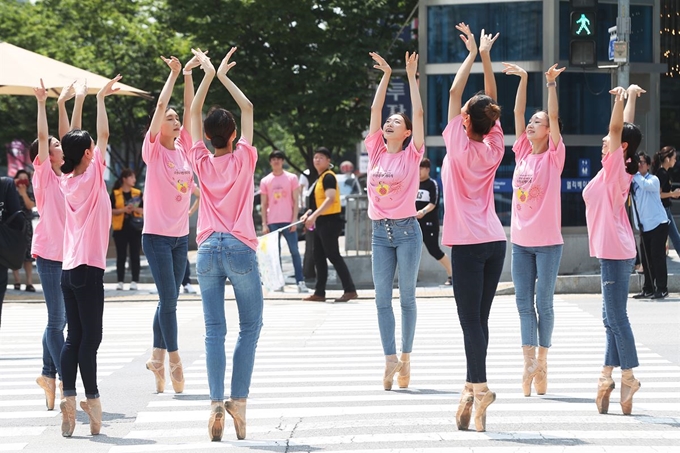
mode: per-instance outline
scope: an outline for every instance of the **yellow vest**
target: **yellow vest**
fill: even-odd
[[[113,191],[115,199],[115,209],[121,209],[125,207],[124,195],[122,189],[117,189]],[[112,217],[112,222],[113,230],[116,231],[122,230],[124,221],[125,213],[114,215]],[[141,197],[141,190],[135,188],[131,188],[131,198]],[[133,216],[138,217],[142,217],[142,214],[133,213]]]
[[[331,174],[335,176],[334,172],[328,170],[320,175],[315,186],[314,193],[317,209],[322,205],[326,198],[325,191],[323,184],[323,177],[327,174]],[[335,186],[336,194],[335,199],[331,205],[322,213],[320,214],[321,216],[335,214],[340,213],[341,211],[340,193],[338,185],[337,178],[336,179],[336,188]]]

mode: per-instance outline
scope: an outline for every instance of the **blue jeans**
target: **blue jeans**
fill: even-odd
[[[671,212],[671,207],[665,207],[665,211],[670,222],[669,227],[669,236],[673,245],[673,247],[680,255],[680,234],[679,232],[673,216]]]
[[[453,288],[459,321],[463,332],[467,369],[466,382],[475,383],[482,383],[487,382],[486,373],[486,358],[489,338],[488,321],[493,300],[502,271],[506,250],[506,241],[501,241],[467,245],[454,245],[451,249],[451,257],[453,273]]]
[[[173,352],[178,350],[178,334],[176,310],[180,284],[183,279],[186,270],[188,249],[188,236],[172,237],[150,234],[142,234],[142,245],[159,294],[159,301],[153,322],[153,347],[167,350]]]
[[[74,269],[62,271],[61,283],[68,326],[68,332],[61,355],[61,362],[64,396],[76,396],[76,376],[79,368],[85,391],[86,397],[91,399],[99,397],[97,382],[97,351],[102,339],[103,323],[104,295],[103,279],[104,269],[85,265],[81,265]]]
[[[304,281],[301,259],[298,247],[298,240],[297,231],[292,231],[292,233],[288,227],[279,233],[285,238],[288,245],[289,250],[291,254],[294,268],[296,284]],[[289,223],[276,223],[267,225],[271,232],[284,227]],[[280,236],[279,239],[279,256],[281,251],[280,244]]]
[[[635,259],[623,260],[616,260],[600,259],[603,300],[603,306],[602,315],[606,336],[604,365],[629,369],[639,366],[638,358],[633,334],[627,314],[627,306],[629,281]]]
[[[559,245],[532,247],[524,247],[513,243],[512,248],[512,264],[511,269],[513,281],[515,287],[516,301],[520,319],[522,346],[541,346],[547,348],[551,347],[551,340],[554,324],[553,299],[563,246]]]
[[[44,259],[37,256],[37,270],[40,277],[46,304],[48,316],[47,325],[42,338],[43,354],[43,362],[42,375],[55,379],[57,373],[62,377],[60,356],[64,343],[64,330],[66,323],[66,318],[63,293],[61,287],[62,262]]]
[[[226,279],[230,280],[234,290],[239,316],[239,333],[233,355],[230,397],[235,398],[248,398],[257,344],[262,324],[263,302],[262,288],[255,251],[228,233],[219,233],[215,232],[199,245],[196,266],[196,271],[202,299],[206,334],[205,339],[207,372],[211,401],[223,401],[226,363],[225,348],[225,337],[227,332],[224,295]]]
[[[375,288],[378,322],[383,349],[386,356],[396,354],[395,333],[395,320],[392,304],[393,285],[395,273],[399,269],[399,288],[401,311],[402,352],[410,354],[413,345],[417,315],[417,310],[415,292],[423,239],[420,226],[414,217],[403,219],[373,220],[372,247],[372,271]]]

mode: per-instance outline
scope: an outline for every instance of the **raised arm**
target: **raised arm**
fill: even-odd
[[[408,77],[410,93],[412,105],[412,142],[417,150],[423,146],[425,138],[424,125],[424,113],[418,83],[416,77],[418,66],[419,57],[415,52],[409,55],[407,51],[405,56],[407,77]]]
[[[556,79],[566,68],[557,68],[557,64],[553,64],[545,73],[548,90],[548,111],[550,134],[552,141],[556,146],[559,143],[561,135],[559,125],[559,120],[558,97],[556,89]]]
[[[114,93],[121,88],[113,88],[113,85],[123,77],[119,74],[109,81],[97,94],[97,140],[96,145],[102,154],[102,161],[105,161],[109,136],[109,126],[107,114],[105,106],[105,97]]]
[[[615,96],[614,107],[613,105],[609,127],[609,138],[608,153],[614,153],[621,145],[622,132],[624,120],[623,121],[624,100],[627,94],[625,89],[621,87],[617,87],[609,91]]]
[[[523,133],[526,127],[525,113],[526,109],[526,98],[528,78],[527,72],[522,68],[517,65],[510,63],[504,63],[503,73],[510,75],[515,75],[520,77],[520,80],[517,91],[514,110],[515,130],[515,134],[518,139],[522,133]]]
[[[42,164],[49,160],[49,138],[48,125],[46,113],[46,108],[47,92],[44,86],[43,80],[41,79],[41,86],[38,88],[34,88],[34,93],[37,100],[37,116],[38,150],[38,154],[39,162]]]
[[[67,110],[65,105],[67,101],[75,96],[75,92],[74,87],[75,81],[70,84],[62,88],[58,100],[57,99],[59,121],[58,128],[59,140],[70,130],[69,120]]]
[[[201,68],[204,70],[204,77],[195,95],[191,105],[191,127],[190,134],[194,143],[203,140],[202,108],[210,85],[214,77],[215,73],[214,67],[207,56],[199,49],[191,49],[198,60]]]
[[[253,113],[253,105],[240,89],[234,83],[227,75],[228,71],[237,63],[229,62],[230,58],[237,49],[236,47],[232,47],[222,61],[217,71],[217,76],[220,81],[230,93],[238,105],[241,111],[241,137],[244,137],[251,145],[253,142],[253,132],[254,128]]]
[[[456,28],[463,33],[460,36],[469,52],[469,53],[459,69],[450,88],[450,93],[448,113],[448,121],[450,121],[455,117],[461,113],[462,101],[462,95],[469,76],[470,71],[477,54],[477,48],[474,36],[467,25],[463,23],[459,23]]]
[[[177,58],[173,56],[169,59],[161,56],[164,62],[170,67],[171,71],[159,96],[152,120],[149,127],[149,134],[153,142],[160,131],[161,125],[165,116],[165,112],[168,106],[174,85],[181,70],[181,64]]]
[[[83,82],[76,85],[75,90],[75,97],[74,106],[70,126],[70,130],[78,129],[82,129],[82,113],[84,100],[87,94],[88,89],[86,79]]]
[[[192,75],[192,69],[201,65],[195,55],[185,64],[182,72],[184,77],[184,94],[183,98],[184,106],[184,110],[182,122],[186,131],[191,131],[191,107],[194,97],[194,87]],[[203,53],[207,54],[208,50]]]
[[[483,28],[480,36],[479,53],[482,61],[484,76],[484,88],[485,94],[495,100],[497,100],[497,88],[495,78],[492,67],[490,53],[491,47],[498,37],[499,33],[492,37],[492,34],[485,34],[485,30]]]
[[[636,103],[637,98],[641,96],[641,94],[646,93],[646,91],[637,85],[631,84],[626,91],[627,91],[627,100],[626,105],[624,111],[624,122],[634,123]]]
[[[370,52],[369,54],[375,62],[374,68],[383,71],[383,74],[380,82],[377,88],[371,108],[371,112],[369,130],[369,134],[372,134],[381,128],[382,120],[382,111],[391,75],[391,68],[387,62],[376,52]]]

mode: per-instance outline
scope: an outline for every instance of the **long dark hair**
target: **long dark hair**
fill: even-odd
[[[663,164],[666,159],[671,159],[676,153],[676,149],[672,146],[665,146],[659,151],[655,153],[652,161],[651,170],[652,174],[656,174],[658,170]]]
[[[625,158],[626,172],[632,175],[637,174],[639,166],[639,158],[636,153],[642,138],[642,134],[638,126],[628,122],[624,122],[621,139],[621,143],[627,143]]]
[[[477,94],[468,101],[467,108],[467,112],[470,117],[470,122],[472,127],[472,131],[480,135],[487,135],[496,122],[500,117],[501,113],[501,109],[494,99],[484,94]]]
[[[136,174],[134,172],[132,169],[128,168],[124,168],[121,172],[120,176],[118,178],[114,183],[112,190],[117,190],[121,188],[123,179],[127,178]]]
[[[212,107],[209,111],[204,120],[204,125],[205,133],[210,139],[212,146],[217,149],[222,149],[227,147],[230,139],[235,130],[236,126],[235,120],[232,113],[220,107]]]
[[[35,161],[39,151],[38,149],[39,145],[39,140],[37,137],[31,144],[29,148],[29,152],[30,158],[32,162]],[[48,137],[48,150],[51,145],[52,141],[56,138],[54,136],[50,135]]]
[[[62,148],[64,155],[64,162],[61,167],[61,171],[67,174],[73,172],[76,166],[80,163],[85,152],[87,150],[92,146],[92,139],[90,135],[87,131],[75,129],[68,132],[62,139]]]

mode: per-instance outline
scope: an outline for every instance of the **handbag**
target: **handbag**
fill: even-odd
[[[138,217],[134,216],[129,219],[129,221],[131,226],[136,230],[141,232],[143,230],[144,222],[144,218],[142,217]]]
[[[0,198],[0,235],[0,266],[16,270],[22,267],[25,260],[25,253],[28,245],[26,239],[26,230],[27,226],[25,216],[21,210],[14,213],[6,219],[3,214],[6,214],[5,203],[6,192],[4,185],[0,185],[3,189]],[[11,225],[21,223],[21,228],[16,228]]]

